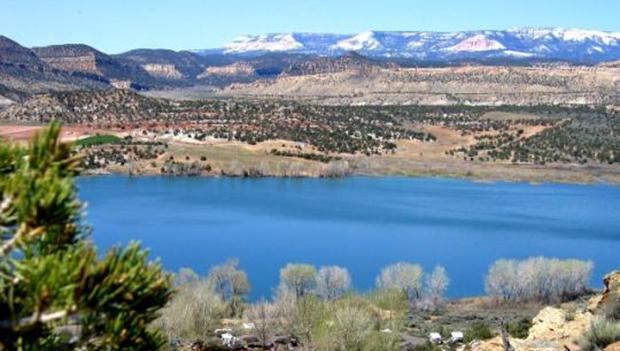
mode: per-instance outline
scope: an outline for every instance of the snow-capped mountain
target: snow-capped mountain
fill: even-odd
[[[355,51],[365,56],[391,58],[408,58],[424,60],[448,60],[468,58],[504,58],[524,59],[528,58],[594,62],[620,59],[620,32],[609,32],[593,30],[551,28],[517,28],[519,29],[451,32],[398,32],[370,31],[352,35],[304,33],[286,33],[244,36],[234,40],[220,49],[197,51],[241,55],[254,55],[273,52],[286,53],[312,54],[323,56],[337,56],[350,51]]]

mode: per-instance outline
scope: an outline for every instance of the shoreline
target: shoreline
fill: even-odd
[[[589,181],[573,181],[549,178],[550,179],[515,179],[486,177],[462,176],[451,174],[428,173],[410,174],[390,174],[368,173],[356,173],[338,177],[330,177],[315,175],[290,176],[282,175],[246,176],[241,175],[221,174],[179,175],[150,173],[132,174],[128,172],[117,172],[106,171],[102,172],[82,172],[79,177],[110,177],[119,176],[131,178],[149,178],[153,177],[174,178],[221,179],[219,178],[234,179],[286,179],[313,180],[324,179],[339,180],[355,178],[386,178],[454,180],[485,184],[505,183],[510,184],[526,184],[534,186],[547,184],[556,185],[570,185],[591,186],[595,185],[615,187],[620,187],[620,180],[616,182],[601,179]]]

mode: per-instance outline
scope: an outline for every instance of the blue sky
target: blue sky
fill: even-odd
[[[86,43],[106,52],[116,53],[139,47],[153,48],[188,49],[218,47],[240,35],[295,31],[353,33],[369,30],[422,30],[445,31],[472,29],[503,29],[517,27],[557,26],[620,31],[620,0],[378,0],[374,1],[352,0],[115,0],[1,0],[0,33],[28,46],[36,46],[65,43]]]

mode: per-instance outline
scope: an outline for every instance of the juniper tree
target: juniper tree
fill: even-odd
[[[88,228],[82,224],[81,215],[82,206],[77,197],[74,178],[79,172],[80,159],[73,154],[71,145],[59,142],[60,125],[53,124],[36,136],[27,147],[5,142],[0,143],[0,350],[47,350],[70,349],[109,350],[156,350],[163,342],[162,336],[148,327],[157,316],[158,310],[165,305],[171,295],[170,280],[163,272],[159,264],[148,261],[148,254],[135,242],[124,248],[113,248],[104,255],[98,255],[93,244],[88,241]],[[72,335],[70,345],[60,334],[69,330]]]

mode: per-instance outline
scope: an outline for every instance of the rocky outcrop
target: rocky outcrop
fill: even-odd
[[[256,73],[253,67],[248,64],[244,62],[237,62],[231,65],[221,66],[214,66],[206,68],[204,72],[198,76],[199,80],[213,76],[254,76]]]
[[[55,57],[43,58],[43,62],[44,61],[51,66],[58,69],[71,72],[75,71],[101,75],[102,73],[97,67],[96,58],[94,54],[90,53],[82,56],[68,57]]]
[[[181,79],[185,77],[174,65],[170,64],[157,64],[152,63],[148,64],[141,65],[147,72],[153,76],[158,78],[171,79]]]
[[[560,347],[571,344],[574,338],[582,334],[591,324],[594,316],[588,311],[568,312],[562,309],[553,307],[545,307],[533,320],[533,325],[530,330],[527,341],[549,342],[554,343]]]
[[[204,69],[206,59],[196,54],[186,51],[176,51],[164,49],[138,49],[112,56],[126,63],[131,64],[131,63],[139,65],[146,69],[149,73],[157,77],[162,77],[168,79],[173,78],[174,80],[182,78],[190,80],[195,79],[196,76],[201,73]],[[174,71],[180,72],[180,76],[175,72]]]
[[[614,297],[620,301],[620,271],[615,271],[606,275],[603,280],[605,288],[602,297],[601,302],[606,303],[610,299]]]
[[[603,279],[604,288],[602,294],[591,298],[588,304],[588,310],[593,312],[600,309],[606,305],[612,298],[616,298],[620,302],[620,271],[613,271],[605,276]]]
[[[99,68],[97,62],[98,56],[104,56],[105,54],[99,52],[93,48],[85,45],[75,44],[67,45],[56,45],[44,47],[32,48],[38,57],[49,65],[57,69],[70,72],[81,72],[99,75],[103,74]]]
[[[518,351],[545,351],[560,350],[577,351],[578,347],[575,343],[575,339],[584,333],[591,324],[593,316],[590,312],[586,311],[572,313],[568,313],[563,309],[552,307],[544,307],[533,320],[533,324],[526,339],[522,339],[510,338],[511,345]],[[473,342],[471,346],[471,351],[504,351],[503,343],[501,337],[498,336],[490,340]]]
[[[620,351],[620,342],[617,342],[607,346],[603,351]]]

